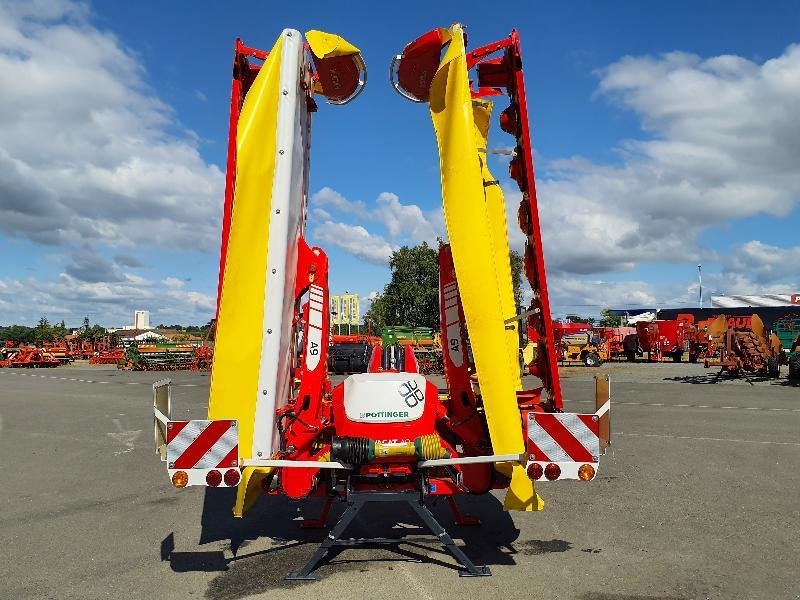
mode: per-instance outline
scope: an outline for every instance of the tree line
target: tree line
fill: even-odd
[[[67,328],[63,319],[60,323],[51,324],[46,316],[42,316],[35,327],[20,325],[0,326],[0,340],[8,340],[25,344],[41,344],[45,342],[53,342],[62,340],[71,333],[71,329]],[[106,335],[106,329],[97,324],[92,325],[86,316],[78,336],[82,340],[92,340]]]

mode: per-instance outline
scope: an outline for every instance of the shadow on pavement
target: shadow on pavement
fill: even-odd
[[[312,555],[344,510],[344,503],[334,502],[326,529],[301,529],[300,524],[303,516],[314,518],[321,507],[319,500],[293,501],[282,496],[261,497],[242,520],[231,515],[235,489],[206,489],[202,515],[200,545],[226,541],[234,557],[227,558],[222,550],[187,552],[175,552],[173,534],[168,535],[161,543],[161,556],[175,572],[222,572],[209,585],[207,596],[216,600],[239,598],[270,588],[296,586],[298,582],[287,582],[282,579],[289,570],[301,567]],[[400,543],[391,545],[366,542],[355,547],[334,547],[315,572],[319,578],[345,570],[368,571],[372,562],[386,563],[410,562],[433,564],[448,570],[453,575],[461,568],[406,504],[375,503],[365,506],[345,533],[344,538],[377,538],[402,539]],[[508,512],[503,511],[502,503],[491,494],[458,497],[461,512],[481,518],[480,526],[459,526],[454,524],[452,515],[445,499],[428,501],[428,506],[469,558],[479,565],[513,565],[518,551],[514,544],[520,534]],[[520,544],[519,553],[538,554],[569,551],[573,544],[562,540],[532,540]],[[250,542],[260,538],[267,538],[272,546],[255,552],[242,552]]]
[[[765,376],[748,373],[747,375],[736,376],[732,376],[723,371],[713,371],[700,375],[692,375],[668,377],[664,377],[662,381],[668,381],[692,384],[713,384],[727,382],[739,382],[752,385],[756,383],[770,383],[774,385],[778,384],[778,380]]]

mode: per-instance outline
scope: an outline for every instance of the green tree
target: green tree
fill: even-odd
[[[54,337],[54,332],[46,316],[42,316],[34,329],[34,341],[37,343],[41,343],[47,341],[53,341]]]
[[[382,330],[387,324],[387,297],[385,293],[376,296],[371,305],[364,315],[364,322],[373,335],[379,335]]]
[[[593,325],[595,321],[595,319],[591,317],[582,317],[579,315],[571,314],[566,315],[566,320],[570,322],[577,323],[583,323]]]
[[[600,312],[601,317],[598,323],[599,326],[604,327],[619,327],[623,325],[623,316],[615,316],[611,314],[611,309],[607,308],[603,308]]]
[[[387,325],[400,325],[438,328],[439,324],[438,288],[439,284],[438,252],[424,242],[416,247],[404,246],[393,252],[389,262],[391,277],[389,284],[385,287]]]
[[[8,341],[12,341],[18,344],[23,343],[27,344],[35,342],[35,329],[33,328],[21,325],[13,325],[0,328],[0,342]]]
[[[364,321],[375,336],[387,325],[398,325],[439,329],[439,281],[438,252],[424,242],[416,247],[405,246],[393,252],[390,259],[391,279],[382,292],[373,301],[370,308],[364,315]],[[523,300],[522,288],[523,274],[523,259],[520,253],[512,251],[510,255],[510,264],[515,304],[521,307]]]
[[[515,306],[521,307],[523,303],[522,283],[523,275],[523,255],[511,249],[510,254],[510,263]]]

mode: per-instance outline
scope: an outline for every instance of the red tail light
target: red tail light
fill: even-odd
[[[219,486],[222,481],[222,474],[217,470],[212,470],[207,473],[206,477],[206,481],[209,486],[214,487]]]
[[[528,477],[534,480],[539,480],[542,476],[544,472],[543,467],[538,463],[533,463],[527,467],[527,473]]]
[[[235,469],[228,469],[224,475],[224,480],[226,485],[230,487],[234,487],[239,483],[240,479],[240,474],[239,470]]]
[[[555,480],[559,478],[561,474],[561,469],[558,465],[554,463],[550,463],[545,467],[544,472],[545,477],[549,480]]]

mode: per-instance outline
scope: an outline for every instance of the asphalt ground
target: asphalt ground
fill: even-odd
[[[325,533],[297,527],[302,514],[313,516],[319,504],[262,498],[243,521],[230,517],[232,498],[227,490],[173,489],[152,448],[151,383],[163,375],[173,378],[173,417],[204,418],[209,379],[207,373],[131,373],[106,367],[35,370],[0,369],[0,598],[208,598],[214,600],[246,598],[497,598],[567,598],[605,600],[724,598],[800,598],[800,389],[785,381],[713,381],[714,375],[697,364],[606,365],[612,376],[614,442],[594,482],[555,482],[537,486],[547,505],[542,513],[503,513],[499,499],[491,495],[458,499],[465,511],[483,519],[482,527],[455,527],[444,502],[433,510],[475,563],[490,565],[492,578],[458,578],[454,561],[433,543],[337,550],[319,570],[317,583],[285,583],[283,575],[309,558]],[[425,535],[413,514],[400,505],[367,507],[349,531],[353,536]],[[593,370],[566,368],[563,381],[568,410],[591,410]]]

